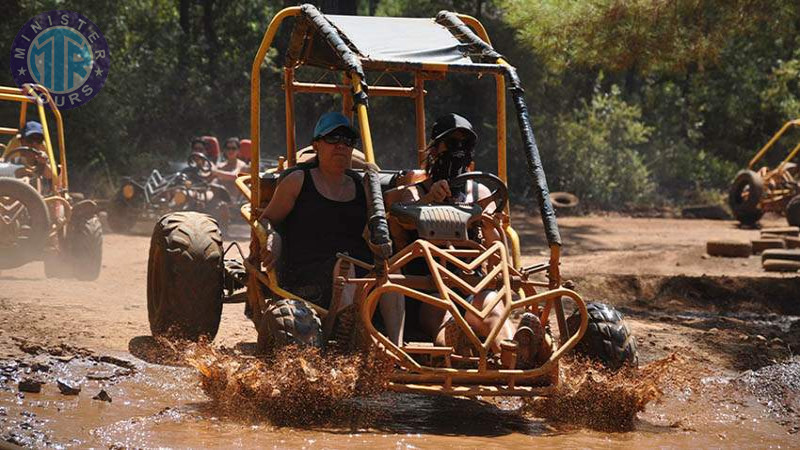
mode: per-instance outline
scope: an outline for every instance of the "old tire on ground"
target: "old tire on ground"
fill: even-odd
[[[800,195],[796,195],[791,199],[787,205],[785,210],[787,221],[791,226],[800,226]]]
[[[50,218],[48,209],[43,199],[35,189],[22,181],[11,178],[0,178],[0,269],[6,269],[18,267],[34,260],[41,258],[50,230]],[[13,234],[18,237],[12,241]]]
[[[288,345],[322,347],[322,336],[321,321],[315,312],[301,301],[289,299],[279,299],[272,304],[270,308],[262,316],[258,329],[257,349],[259,353],[268,353]]]
[[[752,253],[752,246],[751,242],[730,240],[713,240],[707,242],[706,249],[707,254],[711,256],[730,257],[741,257],[748,258]]]
[[[762,252],[762,261],[773,260],[779,260],[800,261],[800,249],[793,249],[789,250],[785,249],[769,249]]]
[[[551,192],[550,195],[553,206],[557,208],[573,208],[579,205],[579,199],[576,195],[566,192]]]
[[[598,361],[611,370],[617,370],[626,365],[634,367],[638,366],[638,354],[636,342],[622,316],[618,311],[606,304],[597,302],[588,302],[587,309],[589,317],[587,330],[575,349],[577,353]],[[580,313],[576,311],[566,320],[571,333],[576,333],[580,325]]]
[[[736,176],[729,190],[729,205],[734,215],[738,221],[744,225],[751,226],[755,225],[765,213],[758,206],[764,191],[764,185],[762,177],[758,174],[750,170],[742,170]]]
[[[785,260],[779,259],[770,259],[762,262],[762,266],[766,271],[783,272],[797,272],[800,268],[800,261]]]
[[[89,281],[97,279],[101,270],[103,241],[102,226],[98,216],[94,214],[89,216],[73,218],[68,226],[66,242],[68,260],[73,270],[73,274],[78,280]]]
[[[165,215],[159,219],[154,228],[151,240],[148,264],[147,300],[150,329],[153,334],[196,340],[203,336],[213,339],[218,331],[222,311],[223,265],[222,239],[216,223],[207,215],[194,212],[178,212]]]
[[[120,191],[113,197],[108,206],[107,216],[108,224],[113,232],[122,234],[130,232],[136,223],[138,216],[138,212],[135,206],[131,204],[125,199]]]

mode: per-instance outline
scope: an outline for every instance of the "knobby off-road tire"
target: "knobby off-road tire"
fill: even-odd
[[[315,312],[301,301],[286,299],[281,299],[274,302],[262,316],[258,329],[257,349],[259,353],[269,353],[288,345],[322,347],[322,336],[321,321]]]
[[[589,317],[587,330],[575,349],[577,353],[598,361],[611,370],[619,370],[624,364],[634,367],[638,366],[638,354],[636,342],[622,316],[618,311],[606,304],[597,302],[588,302],[587,307]],[[566,320],[571,333],[576,333],[580,326],[580,316],[577,310]]]
[[[218,330],[222,311],[223,278],[222,239],[216,222],[207,215],[194,212],[177,212],[163,216],[156,224],[152,235],[149,255],[147,299],[150,328],[153,334],[195,340],[204,335],[213,340]]]
[[[734,215],[738,221],[744,225],[753,226],[758,223],[764,213],[758,206],[764,191],[764,183],[762,177],[757,173],[750,170],[742,170],[736,176],[729,190],[729,205]],[[746,188],[749,191],[746,199],[742,195]]]
[[[123,197],[122,192],[118,192],[112,199],[108,207],[107,216],[108,224],[113,232],[123,234],[130,232],[136,223],[138,216],[138,211],[135,206],[131,204]]]
[[[786,207],[785,214],[786,214],[787,222],[792,226],[800,226],[800,195],[795,195],[789,202]]]
[[[66,242],[67,259],[73,271],[73,275],[79,280],[88,281],[97,279],[100,273],[102,264],[102,251],[103,241],[102,226],[98,216],[93,214],[89,216],[73,218],[68,227]]]
[[[42,257],[42,253],[47,240],[50,229],[50,218],[48,209],[43,199],[34,188],[20,180],[9,178],[0,178],[0,220],[4,222],[20,211],[20,206],[24,207],[21,218],[26,222],[25,236],[7,247],[0,247],[0,270],[18,267]],[[1,235],[0,239],[11,237]]]

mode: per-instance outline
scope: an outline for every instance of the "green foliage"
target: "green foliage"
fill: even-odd
[[[600,67],[608,70],[619,71],[635,68],[644,73],[651,71],[683,72],[693,66],[702,68],[708,64],[717,62],[725,45],[733,36],[749,34],[792,14],[792,6],[781,0],[714,0],[698,1],[682,0],[667,2],[660,0],[596,0],[584,1],[562,0],[505,0],[506,18],[518,31],[520,39],[543,56],[551,69],[562,70],[583,67]]]
[[[768,104],[774,105],[780,114],[787,118],[796,118],[800,117],[800,49],[794,51],[794,53],[791,59],[784,61],[779,61],[768,78],[769,84],[762,94],[763,101]],[[800,43],[799,38],[796,42]]]
[[[627,104],[622,98],[618,87],[614,84],[608,92],[603,92],[598,84],[591,101],[569,114],[563,116],[558,120],[557,155],[559,179],[557,178],[559,188],[571,191],[590,204],[604,208],[615,209],[641,204],[651,199],[653,184],[640,153],[641,146],[647,141],[653,130],[641,121],[641,110],[637,106]]]

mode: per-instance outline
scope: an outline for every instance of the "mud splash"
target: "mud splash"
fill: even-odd
[[[392,364],[376,351],[365,355],[340,355],[323,353],[314,348],[285,347],[268,358],[239,355],[203,344],[190,347],[185,360],[199,371],[202,389],[222,411],[235,416],[269,420],[273,425],[286,426],[296,425],[307,426],[348,426],[354,429],[367,427],[374,417],[364,401],[350,401],[373,397],[386,390]]]
[[[653,362],[641,368],[627,368],[615,373],[610,372],[590,361],[579,359],[567,360],[562,366],[562,382],[555,394],[549,397],[529,400],[523,408],[523,413],[546,419],[562,425],[588,428],[599,431],[610,432],[623,432],[635,430],[637,414],[644,411],[647,404],[659,401],[667,388],[680,389],[697,380],[697,373],[691,373],[684,361],[675,354],[665,358]]]

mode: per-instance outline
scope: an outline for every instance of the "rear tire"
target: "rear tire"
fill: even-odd
[[[636,341],[620,312],[606,304],[597,302],[588,302],[587,309],[589,318],[587,330],[581,340],[575,348],[576,352],[600,362],[608,368],[615,371],[626,365],[638,367],[638,354]],[[575,333],[580,327],[580,313],[576,311],[566,320],[571,333]]]
[[[792,226],[800,226],[800,195],[796,195],[791,199],[787,205],[785,210],[786,214],[787,222]]]
[[[49,212],[45,203],[40,195],[34,188],[20,180],[9,178],[0,178],[0,229],[3,234],[0,238],[0,270],[18,267],[34,260],[42,258],[44,249],[50,230],[50,221]],[[11,243],[12,232],[23,234]]]
[[[102,249],[103,243],[102,226],[97,214],[92,216],[73,218],[68,227],[66,242],[69,261],[76,279],[84,281],[91,281],[98,278],[102,267]]]
[[[749,170],[742,170],[736,176],[729,190],[729,205],[736,219],[742,224],[748,226],[752,226],[756,225],[764,213],[758,206],[764,191],[764,183],[762,177],[756,172]],[[747,190],[747,197],[742,196]]]
[[[259,353],[268,353],[289,345],[322,347],[322,336],[321,321],[315,312],[301,301],[286,299],[281,299],[274,302],[269,309],[262,316],[258,328],[258,334],[257,349]]]
[[[155,225],[151,240],[148,264],[148,278],[147,299],[150,328],[153,335],[166,335],[195,341],[205,335],[212,341],[218,330],[222,312],[223,278],[222,239],[216,222],[207,215],[194,212],[177,212],[162,216]]]

